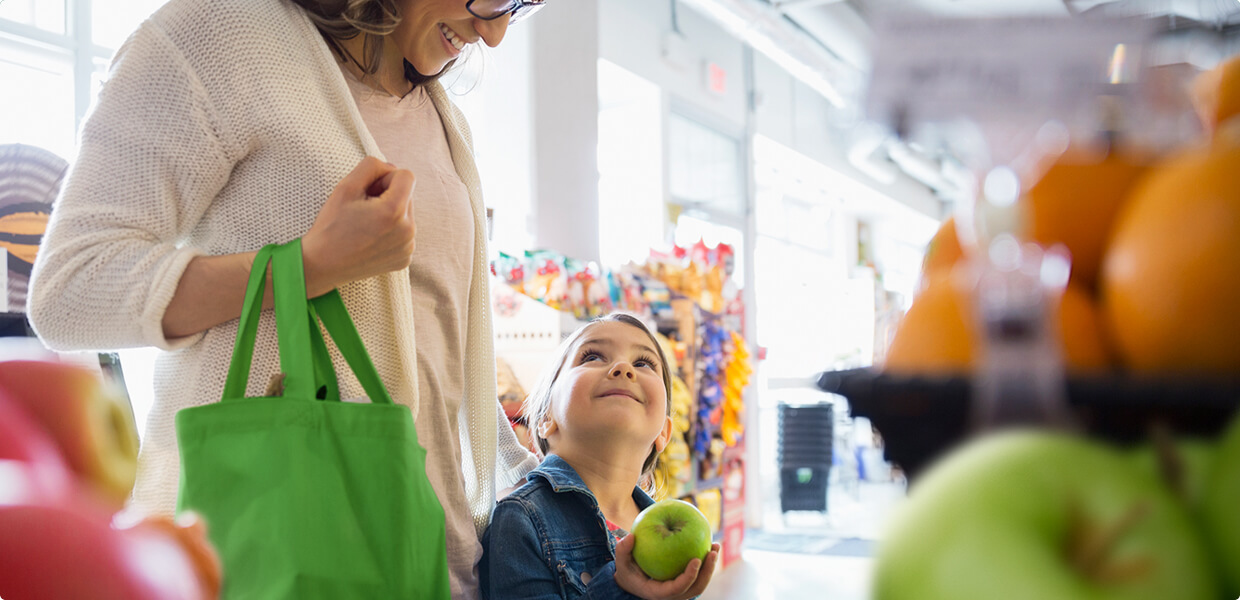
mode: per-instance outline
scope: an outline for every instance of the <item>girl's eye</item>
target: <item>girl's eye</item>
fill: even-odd
[[[599,353],[595,351],[586,350],[588,351],[583,352],[580,362],[584,363],[589,362],[596,360],[602,360],[604,357]]]
[[[657,366],[654,360],[646,357],[640,357],[633,362],[634,366],[642,367],[657,370]]]

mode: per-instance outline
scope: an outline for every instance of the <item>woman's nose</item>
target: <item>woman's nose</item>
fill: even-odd
[[[611,372],[611,375],[616,378],[623,377],[630,379],[635,379],[635,373],[631,365],[626,362],[616,363]]]
[[[474,19],[474,28],[486,45],[493,48],[498,46],[504,39],[511,15],[508,14],[491,20]]]

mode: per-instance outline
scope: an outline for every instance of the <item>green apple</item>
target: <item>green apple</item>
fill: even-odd
[[[1207,541],[1225,580],[1227,598],[1240,597],[1240,414],[1228,427],[1219,443],[1215,460],[1203,494],[1200,516]]]
[[[693,558],[704,560],[711,549],[711,533],[708,521],[695,505],[676,499],[666,499],[649,506],[639,514],[633,524],[632,533],[634,540],[632,555],[638,566],[652,579],[663,581],[673,579],[682,573]]]
[[[1218,581],[1206,549],[1185,508],[1153,474],[1140,469],[1121,451],[1072,436],[1041,431],[1010,431],[977,439],[945,458],[915,485],[881,543],[876,560],[873,598],[880,600],[1068,600],[1105,598],[1109,600],[1209,600],[1219,598]]]
[[[1175,440],[1159,435],[1152,444],[1142,446],[1132,451],[1133,462],[1139,469],[1160,479],[1184,504],[1191,514],[1196,514],[1202,503],[1206,485],[1214,464],[1215,444],[1211,441],[1193,438]]]

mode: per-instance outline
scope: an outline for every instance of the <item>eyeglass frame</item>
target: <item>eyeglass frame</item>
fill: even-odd
[[[523,20],[531,14],[546,5],[546,0],[515,0],[515,4],[511,9],[492,16],[483,16],[474,11],[472,7],[477,0],[467,0],[466,4],[466,8],[469,13],[475,17],[484,20],[494,20],[509,14],[514,15],[512,20],[510,20],[510,24]],[[530,6],[533,10],[525,11],[521,10]],[[522,11],[528,14],[521,15]]]

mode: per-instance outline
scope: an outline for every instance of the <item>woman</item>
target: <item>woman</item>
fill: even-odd
[[[156,365],[154,405],[147,421],[133,503],[147,512],[170,513],[175,505],[179,463],[172,417],[181,409],[220,398],[250,266],[259,247],[301,237],[309,296],[338,287],[384,382],[396,401],[412,407],[419,439],[428,452],[427,473],[446,513],[453,597],[477,598],[478,537],[486,526],[497,486],[510,487],[536,463],[517,443],[496,401],[482,199],[467,126],[436,80],[468,43],[500,44],[509,25],[542,5],[522,0],[172,0],[141,26],[117,53],[110,76],[80,134],[80,148],[53,216],[34,270],[29,307],[31,322],[45,344],[63,350],[155,346],[164,349]],[[264,313],[248,395],[262,395],[269,375],[279,372],[272,316]],[[352,377],[341,376],[341,397],[365,395]],[[351,373],[336,353],[337,373]]]

